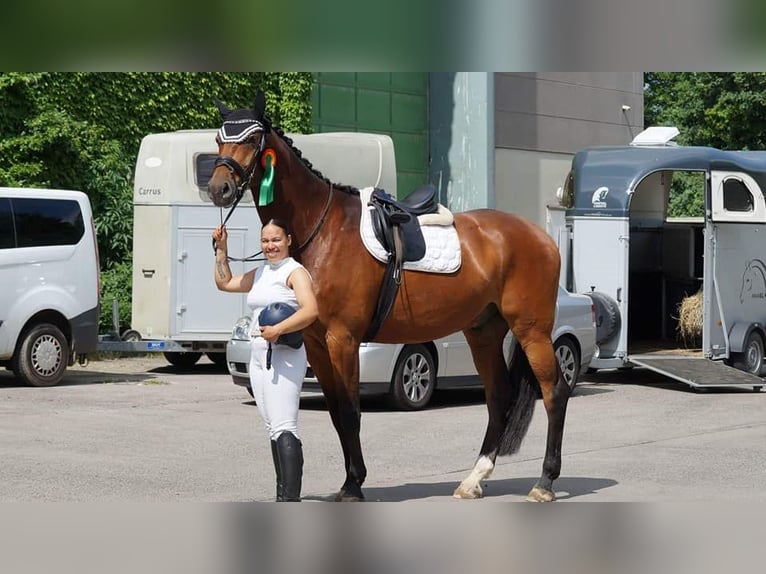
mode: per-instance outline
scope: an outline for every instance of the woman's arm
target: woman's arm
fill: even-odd
[[[228,235],[225,227],[219,226],[213,231],[212,236],[215,242],[216,248],[215,255],[214,278],[217,288],[222,291],[229,292],[249,292],[253,285],[255,270],[252,270],[244,274],[233,276],[228,261],[228,256],[227,243]]]

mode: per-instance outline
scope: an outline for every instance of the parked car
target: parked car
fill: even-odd
[[[481,383],[474,367],[467,342],[461,331],[440,339],[416,344],[362,343],[360,347],[360,391],[364,393],[387,393],[394,407],[402,410],[420,410],[428,405],[436,389],[481,387]],[[583,369],[587,369],[595,350],[595,308],[591,299],[586,295],[572,294],[560,287],[557,305],[557,316],[553,332],[554,348],[567,383],[574,388]],[[252,394],[249,383],[248,369],[250,357],[250,338],[251,318],[245,315],[236,322],[226,349],[227,366],[235,384],[243,386]],[[319,390],[318,382],[309,366],[304,383],[304,390]],[[509,334],[506,340],[506,359],[510,356],[514,336]]]

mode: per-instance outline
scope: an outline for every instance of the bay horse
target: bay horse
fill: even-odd
[[[560,258],[556,245],[542,229],[517,215],[490,209],[478,209],[455,214],[453,221],[459,235],[462,263],[457,272],[438,274],[405,270],[392,309],[372,341],[383,343],[418,343],[435,340],[462,329],[483,385],[488,412],[488,426],[474,467],[453,493],[456,498],[473,499],[483,497],[481,482],[491,476],[497,456],[516,453],[530,424],[539,388],[548,419],[546,448],[541,477],[528,493],[529,501],[555,501],[553,482],[560,475],[563,428],[570,389],[561,374],[550,338],[556,311]],[[249,186],[257,199],[267,154],[274,168],[267,178],[274,184],[270,203],[256,207],[261,221],[279,218],[288,222],[293,236],[293,256],[307,268],[313,279],[320,317],[304,333],[308,360],[320,384],[344,454],[346,476],[335,501],[364,501],[362,487],[367,473],[360,442],[359,347],[373,319],[385,266],[366,251],[359,230],[363,206],[358,189],[332,183],[311,165],[283,132],[272,125],[265,113],[265,96],[259,91],[252,109],[229,109],[215,97],[223,122],[217,137],[219,155],[207,189],[213,203],[221,208],[234,207]],[[503,340],[510,328],[518,343],[509,365],[504,357]]]

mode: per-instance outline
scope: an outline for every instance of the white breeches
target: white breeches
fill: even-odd
[[[292,432],[298,439],[297,423],[301,390],[307,366],[305,347],[294,349],[285,345],[272,344],[271,368],[266,371],[266,358],[268,343],[263,339],[258,337],[252,339],[249,373],[253,394],[271,440],[276,440],[278,436],[284,432]]]

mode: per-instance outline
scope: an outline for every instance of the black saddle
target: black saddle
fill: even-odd
[[[425,242],[416,216],[439,211],[436,199],[436,188],[432,185],[425,185],[415,191],[402,201],[398,201],[382,189],[377,188],[373,190],[369,204],[374,208],[371,213],[371,219],[374,232],[379,241],[389,254],[395,254],[396,248],[394,241],[395,226],[400,230],[402,247],[402,261],[417,261],[425,255]]]
[[[375,312],[364,339],[366,342],[373,339],[391,310],[401,279],[403,265],[404,261],[417,261],[425,256],[426,246],[417,216],[438,211],[438,203],[436,199],[436,188],[430,184],[418,189],[402,201],[398,201],[382,189],[376,188],[372,192],[368,205],[372,207],[371,214],[372,227],[377,238],[388,253],[388,261]]]

